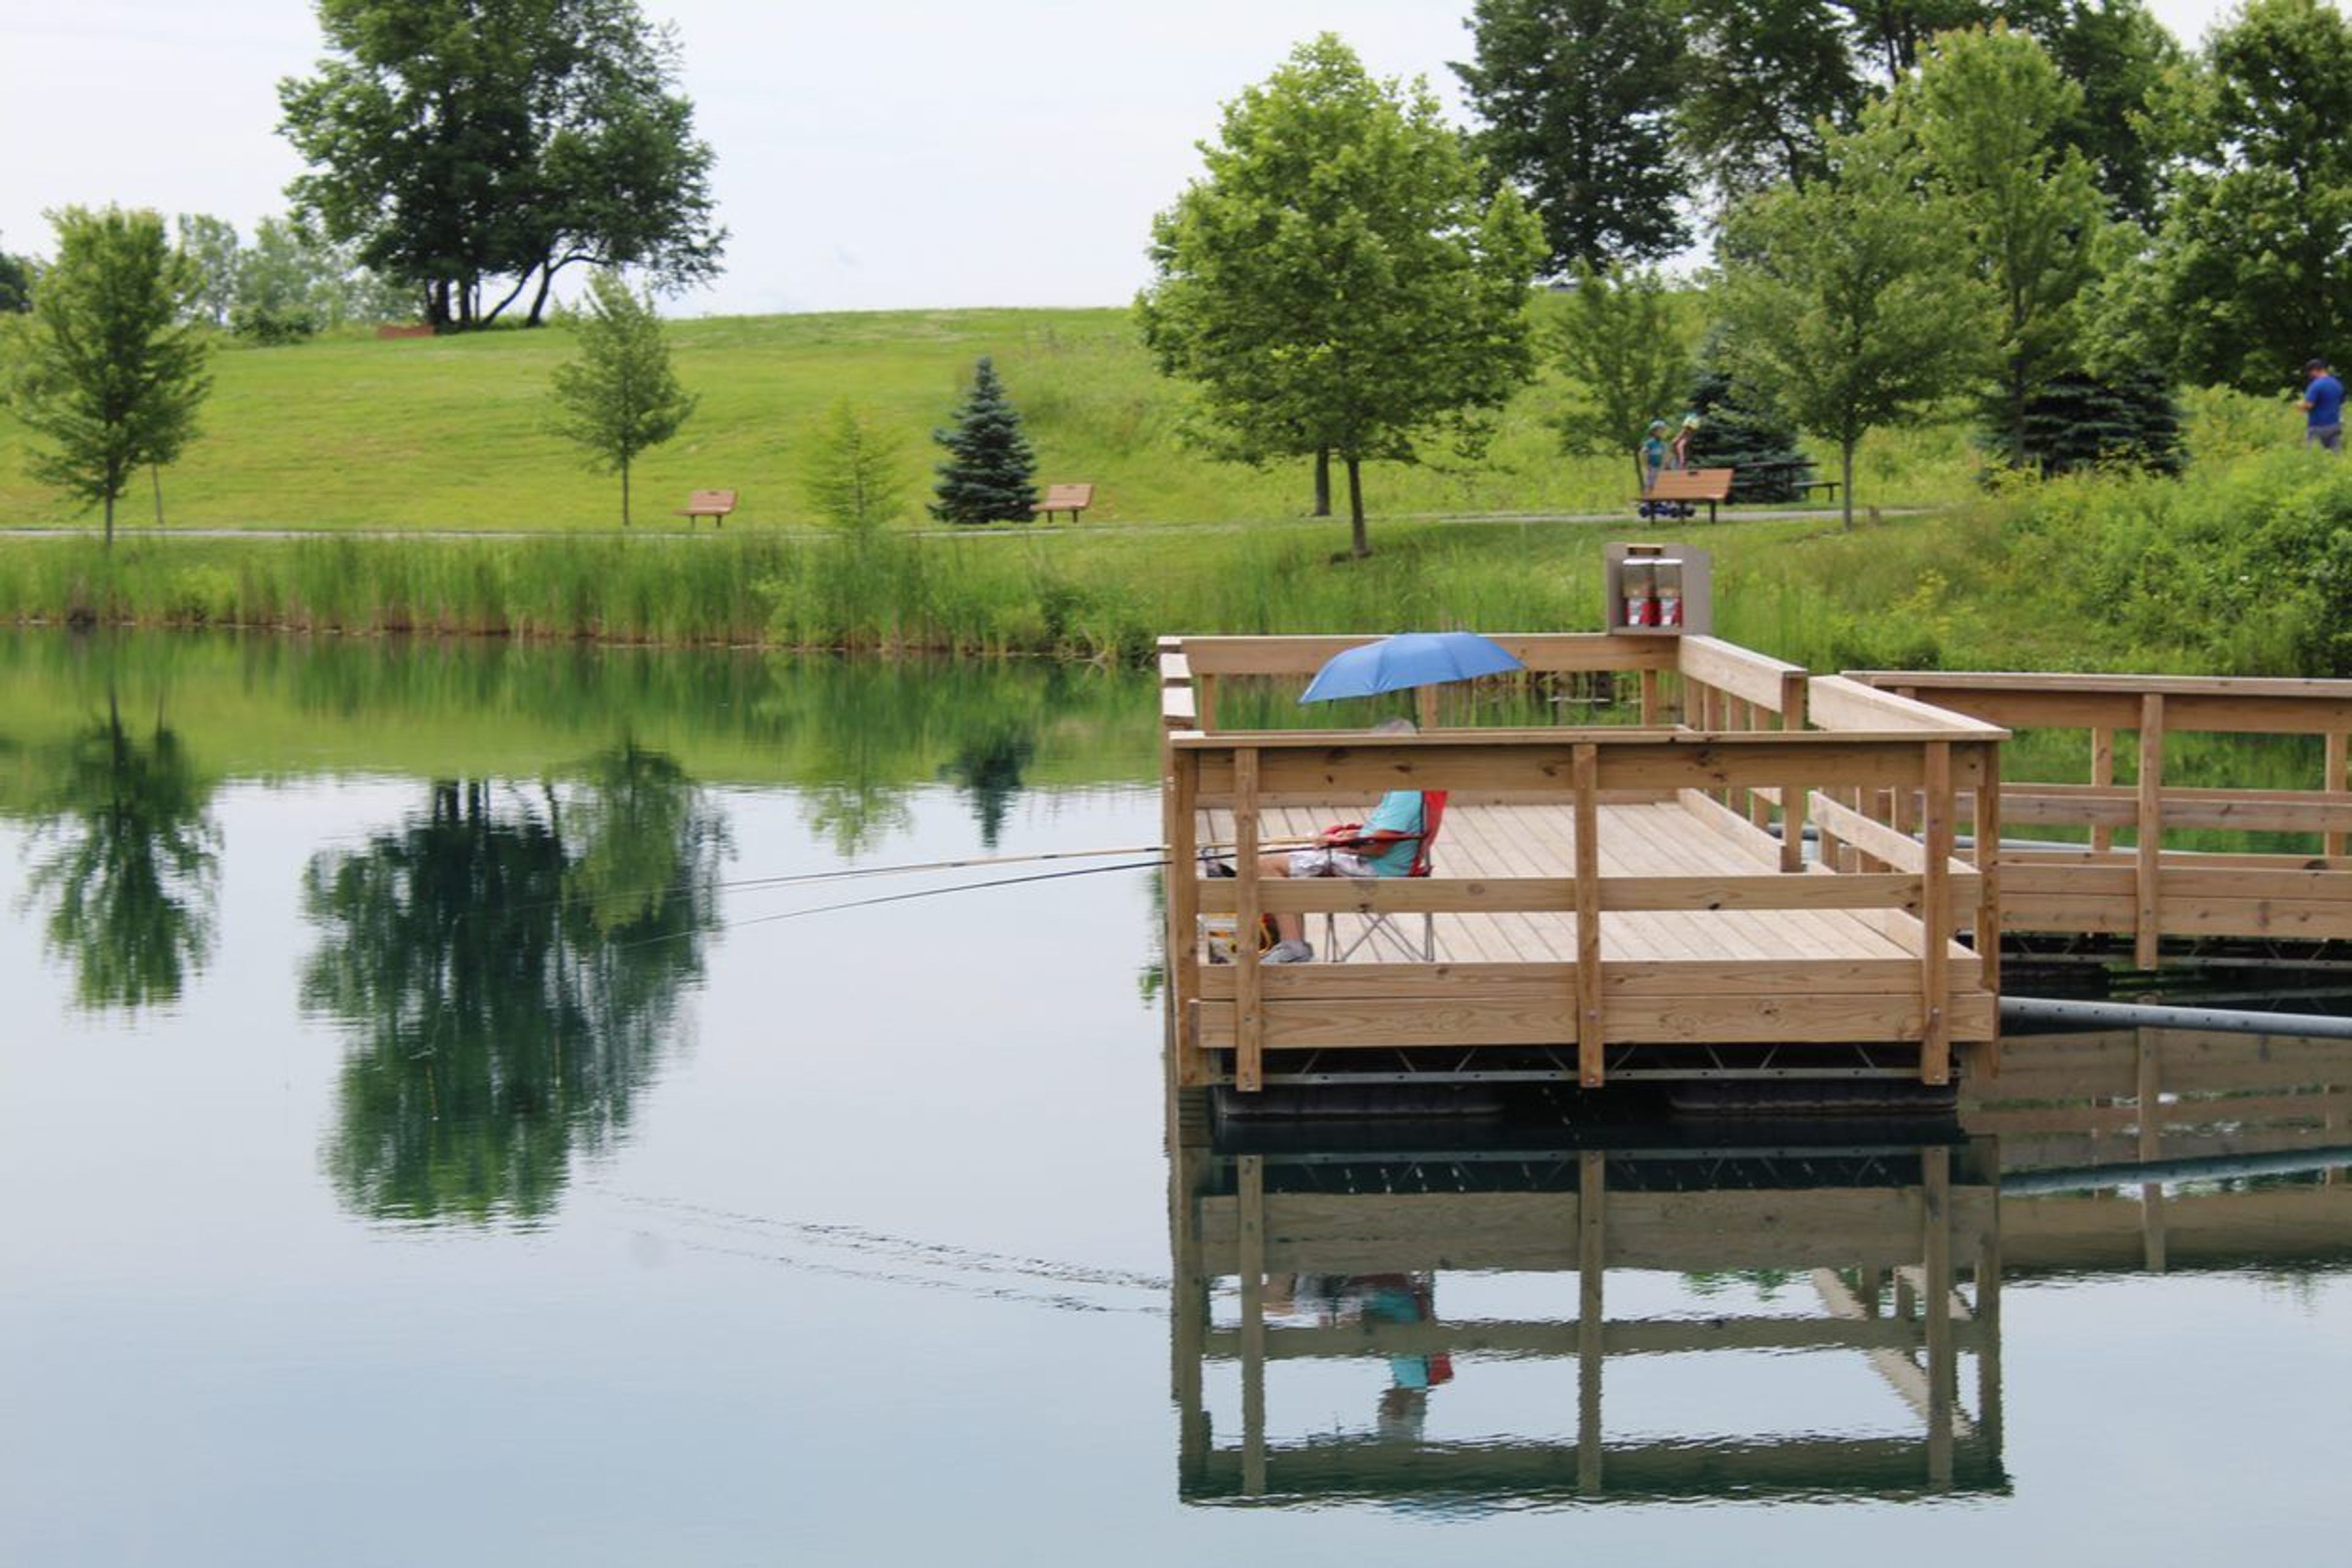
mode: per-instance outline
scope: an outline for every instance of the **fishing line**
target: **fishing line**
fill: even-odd
[[[726,923],[717,928],[722,933],[751,926],[854,909],[864,908],[974,890],[1114,872],[1159,868],[1168,863],[1163,859],[1038,873],[849,900],[748,918]],[[700,930],[690,930],[608,945],[611,949],[623,950],[698,935]]]

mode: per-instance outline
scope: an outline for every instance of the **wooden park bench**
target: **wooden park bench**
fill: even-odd
[[[716,526],[723,527],[723,521],[737,506],[737,492],[732,489],[703,489],[691,491],[687,506],[677,510],[675,514],[688,518],[690,530],[695,521],[704,516],[713,519]]]
[[[1055,513],[1066,510],[1069,512],[1073,522],[1076,521],[1080,513],[1090,505],[1094,486],[1090,483],[1068,483],[1049,486],[1044,500],[1032,510],[1051,522]]]
[[[1730,468],[1666,470],[1657,474],[1650,488],[1635,499],[1640,505],[1706,503],[1709,523],[1716,522],[1718,505],[1727,500],[1736,471]]]

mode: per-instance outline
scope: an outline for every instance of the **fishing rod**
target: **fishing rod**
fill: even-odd
[[[824,871],[765,878],[733,879],[714,884],[719,888],[735,889],[788,886],[886,876],[1027,864],[1058,860],[1137,855],[1167,855],[1169,847],[1162,843],[1129,846],[1045,851],[1026,854],[970,858],[873,867],[851,867]],[[1261,839],[1258,848],[1269,851],[1321,847],[1320,838]],[[1196,846],[1202,854],[1238,847],[1229,842],[1208,842]]]

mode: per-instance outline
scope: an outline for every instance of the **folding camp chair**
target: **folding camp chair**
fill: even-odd
[[[1337,942],[1337,911],[1326,911],[1325,949],[1331,962],[1345,962],[1368,944],[1384,944],[1403,959],[1434,963],[1433,913],[1423,911],[1423,938],[1417,952],[1407,934],[1398,928],[1388,913],[1376,912],[1360,916],[1364,925],[1343,950]],[[1439,833],[1446,806],[1447,791],[1423,792],[1423,829],[1411,867],[1403,875],[1412,879],[1431,876],[1431,851]]]

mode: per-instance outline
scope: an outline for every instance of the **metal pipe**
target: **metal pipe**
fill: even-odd
[[[2004,1194],[2030,1194],[2105,1189],[2117,1186],[2329,1171],[2352,1165],[2352,1146],[2336,1146],[2260,1153],[2189,1157],[2129,1163],[2053,1168],[2002,1173],[1999,1186]]]
[[[2091,1027],[2158,1027],[2333,1039],[2352,1039],[2352,1017],[2331,1016],[2003,995],[1999,1005],[2002,1023],[2049,1023]]]

